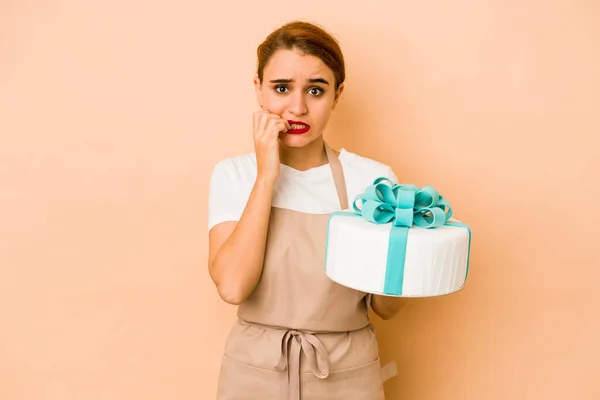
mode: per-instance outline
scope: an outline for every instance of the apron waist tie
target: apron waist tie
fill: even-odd
[[[281,399],[300,400],[300,356],[302,351],[306,357],[311,372],[319,379],[325,379],[329,374],[328,354],[325,348],[318,338],[312,334],[295,330],[288,330],[282,338],[281,347],[281,356],[276,368],[278,371],[283,372],[287,370],[287,374],[283,374],[283,381],[281,387]]]

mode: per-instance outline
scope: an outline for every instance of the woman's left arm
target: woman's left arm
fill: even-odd
[[[407,298],[385,296],[381,295],[373,295],[371,301],[371,306],[374,312],[381,318],[385,320],[388,320],[395,316],[400,310],[403,307],[407,304],[408,300]]]

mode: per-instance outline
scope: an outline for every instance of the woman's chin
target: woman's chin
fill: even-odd
[[[282,144],[288,147],[302,147],[308,144],[314,140],[314,138],[307,134],[284,134],[280,136],[280,140]]]

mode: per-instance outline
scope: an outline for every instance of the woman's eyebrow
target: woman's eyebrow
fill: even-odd
[[[327,85],[329,85],[329,82],[326,80],[322,78],[315,78],[307,80],[311,83],[321,83]]]
[[[307,80],[310,83],[321,83],[326,85],[330,85],[328,81],[322,78],[312,78]],[[270,80],[271,83],[277,83],[281,84],[284,83],[290,83],[295,81],[292,79],[273,79],[275,80]]]

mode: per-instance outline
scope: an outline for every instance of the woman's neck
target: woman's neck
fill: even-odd
[[[296,148],[283,145],[280,142],[280,157],[281,163],[297,170],[304,171],[324,165],[328,163],[328,159],[324,147],[324,142],[322,136],[303,147]]]

